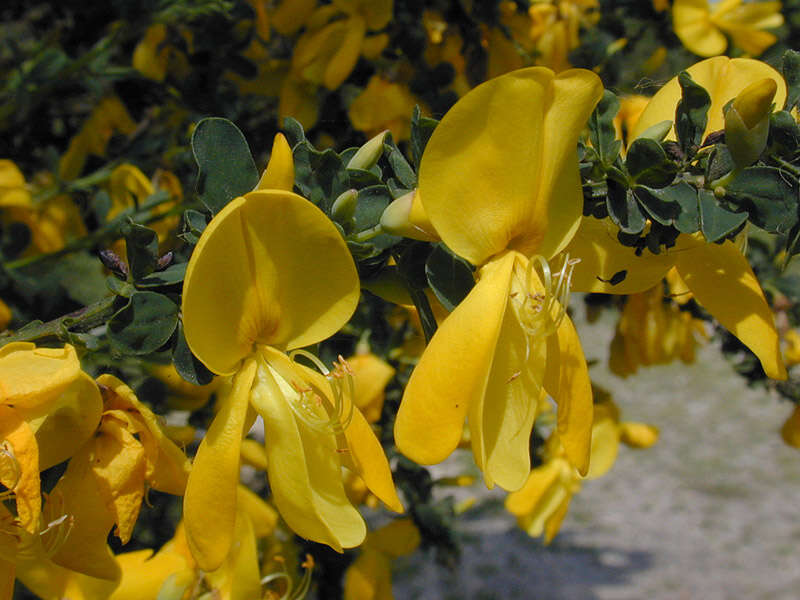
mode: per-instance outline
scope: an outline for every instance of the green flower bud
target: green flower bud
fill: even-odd
[[[347,164],[347,168],[367,170],[376,164],[383,152],[383,146],[384,140],[389,130],[385,130],[371,139],[362,146],[359,149],[353,156]]]
[[[778,86],[772,78],[765,78],[748,86],[734,99],[725,115],[725,126],[726,142],[737,168],[744,168],[754,163],[762,153],[766,145],[769,129],[769,118],[771,114],[773,100]]]
[[[349,225],[353,219],[357,205],[358,193],[357,189],[349,189],[339,195],[331,207],[331,217],[337,222],[343,225]]]

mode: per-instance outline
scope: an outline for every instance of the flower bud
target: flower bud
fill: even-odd
[[[380,158],[383,152],[383,146],[384,140],[389,130],[385,130],[372,138],[362,146],[359,149],[353,156],[347,164],[347,168],[367,170],[374,166]]]
[[[348,224],[352,221],[357,205],[358,191],[354,189],[348,189],[339,195],[333,203],[331,207],[331,217],[337,222],[343,225]]]
[[[429,241],[436,242],[440,239],[433,226],[428,219],[419,197],[419,192],[415,190],[396,199],[385,208],[380,220],[381,226],[385,232],[423,241]]]
[[[777,90],[777,83],[772,78],[766,78],[749,85],[734,99],[725,115],[725,126],[726,142],[737,168],[744,168],[754,163],[762,153],[766,145],[769,128],[769,118],[771,114],[773,100]]]
[[[659,142],[663,141],[672,128],[673,124],[672,120],[664,120],[649,127],[636,137],[638,138],[647,138]]]
[[[645,423],[629,422],[625,422],[620,425],[620,438],[622,442],[631,447],[643,449],[648,448],[657,442],[659,435],[659,431],[657,427]]]

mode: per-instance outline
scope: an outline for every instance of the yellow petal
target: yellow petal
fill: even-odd
[[[785,443],[790,446],[796,448],[800,448],[800,406],[795,406],[790,415],[781,427],[781,436]]]
[[[734,98],[746,87],[753,82],[766,78],[772,78],[777,85],[775,100],[777,106],[782,107],[786,97],[786,85],[781,74],[765,63],[756,60],[743,58],[732,59],[722,56],[718,56],[700,62],[686,69],[695,82],[703,86],[708,92],[711,98],[706,133],[717,131],[724,128],[722,108],[726,103]],[[633,138],[637,137],[649,127],[665,120],[674,120],[676,107],[682,93],[676,76],[666,84],[657,92],[643,112],[634,129]],[[674,133],[669,135],[674,139]]]
[[[64,499],[64,513],[72,516],[74,524],[69,535],[52,558],[56,564],[100,579],[118,580],[121,574],[120,570],[106,542],[109,533],[114,523],[114,516],[108,508],[110,499],[107,490],[101,481],[93,474],[92,467],[94,444],[89,442],[70,460],[66,472],[59,481],[50,496],[49,503],[55,495]]]
[[[387,507],[396,512],[403,512],[404,508],[397,494],[388,461],[381,445],[372,429],[358,407],[354,407],[351,420],[344,432],[348,450],[345,457],[353,471],[361,477],[371,492],[381,500]]]
[[[623,246],[617,239],[618,228],[608,219],[599,220],[592,217],[584,217],[578,231],[565,251],[569,254],[571,259],[580,259],[573,271],[572,290],[580,292],[594,292],[614,294],[631,294],[650,289],[660,281],[674,264],[678,254],[694,247],[705,245],[704,239],[686,235],[679,236],[674,247],[655,255],[645,249],[641,256],[637,256],[633,248]],[[621,281],[612,283],[620,277]]]
[[[482,84],[468,93],[448,111],[429,141],[421,163],[419,185],[422,201],[431,222],[445,243],[458,254],[478,266],[505,248],[514,248],[527,256],[537,253],[549,258],[563,247],[578,226],[583,203],[575,151],[578,136],[602,92],[602,85],[598,77],[589,71],[571,70],[556,76],[547,68],[533,67],[512,72]]]
[[[506,510],[517,517],[532,513],[551,488],[557,485],[561,466],[555,461],[549,461],[532,470],[524,484],[520,489],[508,495],[505,502]]]
[[[106,410],[119,409],[123,410],[132,418],[131,422],[137,424],[130,430],[138,435],[146,451],[147,465],[147,479],[149,486],[159,491],[182,496],[185,489],[190,467],[187,457],[166,435],[159,419],[146,405],[139,401],[132,390],[123,382],[114,376],[105,374],[98,377],[97,383],[105,387],[104,394]]]
[[[297,417],[289,403],[300,403],[299,394],[279,375],[273,376],[271,369],[259,369],[258,379],[253,391],[251,400],[264,421],[269,481],[273,499],[282,517],[293,531],[300,536],[328,545],[338,551],[359,545],[366,535],[366,527],[360,515],[347,498],[342,481],[341,465],[333,432],[323,428],[312,427]],[[268,354],[271,360],[275,360],[274,354]]]
[[[395,369],[390,365],[373,354],[365,353],[350,357],[347,361],[353,372],[354,392],[354,402],[369,423],[373,423],[379,420],[382,409],[384,397],[384,389],[395,375]]]
[[[136,522],[144,495],[146,465],[143,447],[135,437],[125,429],[120,421],[107,414],[104,418],[100,428],[94,439],[94,460],[92,466],[93,473],[103,484],[107,492],[107,507],[113,516],[116,524],[116,534],[125,545],[129,540]]]
[[[445,320],[438,329],[411,375],[396,418],[394,432],[397,447],[404,455],[421,464],[435,464],[447,458],[460,442],[465,418],[472,403],[480,401],[484,396],[508,300],[515,257],[515,253],[508,253],[481,269],[481,278],[467,296]]]
[[[35,432],[39,449],[39,469],[45,470],[69,458],[88,440],[99,424],[102,410],[102,401],[99,389],[92,378],[84,372],[80,372],[78,377],[61,394],[51,410],[46,415],[30,420],[30,425]]]
[[[770,378],[784,380],[787,376],[780,352],[778,335],[775,329],[773,315],[765,299],[759,283],[746,259],[731,241],[727,241],[722,244],[705,244],[690,252],[677,254],[676,268],[697,301],[756,355],[759,359],[765,372]]]
[[[279,190],[292,191],[294,184],[294,168],[292,151],[284,135],[278,132],[274,139],[271,155],[267,166],[255,190]]]
[[[163,584],[171,575],[186,570],[189,566],[185,558],[175,553],[161,551],[153,557],[153,551],[149,549],[119,554],[116,558],[122,570],[122,578],[119,585],[111,596],[109,600],[147,600],[157,598]]]
[[[344,600],[388,600],[392,598],[391,589],[391,561],[389,557],[369,547],[364,547],[355,561],[350,565],[345,573],[344,582]]]
[[[340,46],[330,59],[324,71],[323,80],[324,85],[330,90],[338,89],[351,73],[357,63],[366,31],[366,24],[363,17],[354,15],[345,22],[345,33]]]
[[[229,203],[208,225],[193,253],[187,269],[183,298],[183,313],[186,338],[194,354],[217,374],[231,374],[256,343],[291,349],[315,343],[335,333],[352,315],[359,299],[359,282],[354,263],[345,243],[334,224],[312,203],[290,192],[272,190],[252,192]]]
[[[233,542],[236,508],[237,487],[239,479],[240,449],[241,442],[246,432],[245,426],[250,394],[256,371],[256,361],[249,358],[235,376],[230,391],[219,399],[220,408],[198,449],[188,481],[184,501],[184,518],[187,542],[198,564],[203,570],[212,571],[220,566],[228,553]]]
[[[586,479],[593,479],[598,478],[607,473],[616,461],[619,447],[619,434],[618,425],[615,420],[608,418],[602,418],[596,421],[591,431],[591,460],[588,471],[586,475]]]
[[[215,571],[206,574],[206,578],[209,584],[221,598],[228,600],[251,600],[261,597],[261,592],[259,564],[253,525],[249,517],[245,512],[238,510],[236,515],[235,528],[235,542],[221,567]]]
[[[530,290],[523,289],[524,278],[515,273],[512,277],[510,290],[505,293],[506,306],[484,393],[470,402],[469,421],[471,443],[476,464],[482,470],[487,487],[491,488],[496,484],[507,490],[518,490],[524,483],[530,471],[530,436],[541,393],[541,383],[544,377],[547,346],[545,339],[529,336],[522,327],[517,309],[520,299],[529,294],[543,294],[544,289],[538,277],[533,277]],[[528,263],[524,257],[515,254],[515,271],[524,273]]]
[[[620,424],[620,440],[629,447],[641,449],[648,448],[653,445],[658,441],[659,433],[659,429],[652,425],[644,423],[632,422],[624,422]]]
[[[237,507],[248,516],[252,522],[254,534],[257,538],[267,537],[273,534],[278,523],[279,517],[275,509],[244,485],[238,485]]]
[[[420,546],[421,538],[419,530],[411,519],[404,518],[392,521],[388,524],[370,533],[368,539],[368,545],[394,558],[411,554]]]
[[[130,164],[124,164],[115,168],[110,177],[109,184],[112,205],[106,218],[113,218],[125,209],[143,202],[146,198],[154,193],[153,185],[147,177],[136,167]]]
[[[37,533],[41,508],[41,500],[39,470],[39,455],[36,440],[30,427],[12,407],[0,405],[0,439],[6,447],[0,457],[0,483],[14,492],[18,516],[21,526],[32,533]]]
[[[569,460],[581,474],[585,474],[589,466],[590,444],[592,435],[593,403],[591,384],[585,359],[579,337],[569,317],[565,315],[556,332],[547,338],[547,360],[543,386],[547,392],[557,403],[557,431]]]
[[[16,342],[0,348],[0,402],[13,406],[18,410],[24,412],[26,419],[32,418],[50,409],[50,404],[57,401],[59,395],[80,375],[80,365],[74,348],[68,345],[61,349],[37,348],[32,343]]]
[[[673,6],[673,27],[676,34],[687,49],[694,53],[704,57],[713,56],[723,53],[727,47],[727,39],[711,20],[708,0],[675,0]]]
[[[4,208],[13,206],[26,207],[30,206],[32,201],[31,193],[26,187],[26,181],[22,173],[13,161],[6,159],[0,159],[0,207]]]

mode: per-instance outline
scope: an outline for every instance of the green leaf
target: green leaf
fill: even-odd
[[[158,236],[155,231],[144,226],[133,223],[126,223],[120,230],[126,241],[126,252],[129,269],[134,281],[147,276],[155,270],[159,256]]]
[[[178,323],[178,306],[165,295],[147,291],[133,293],[127,305],[114,314],[108,322],[108,336],[113,348],[124,355],[144,355],[153,353],[166,343],[172,335]]]
[[[295,162],[295,183],[302,195],[312,201],[324,211],[328,213],[332,204],[339,195],[351,187],[347,170],[339,155],[331,149],[327,149],[321,152],[317,151],[309,142],[305,141],[297,145],[293,151]]]
[[[747,220],[748,216],[747,212],[735,213],[727,210],[719,205],[713,193],[702,188],[698,193],[700,220],[701,231],[708,242],[712,243],[720,240],[735,231]]]
[[[725,144],[718,143],[715,146],[707,165],[706,172],[706,181],[712,182],[716,181],[733,170],[735,166],[733,159],[730,152]]]
[[[418,105],[414,109],[412,116],[411,123],[410,137],[413,160],[418,169],[425,148],[429,139],[438,123],[437,120],[421,116],[421,111]]]
[[[384,152],[391,167],[395,175],[402,185],[409,188],[414,188],[417,184],[417,179],[416,174],[403,155],[392,140],[390,135],[384,142]]]
[[[668,158],[660,143],[648,138],[638,138],[631,144],[626,157],[626,166],[630,174],[637,183],[650,187],[660,188],[669,185],[674,179],[678,169],[676,164]]]
[[[678,81],[682,91],[682,97],[677,106],[676,111],[675,128],[678,140],[682,151],[690,157],[694,155],[702,142],[703,135],[707,124],[707,114],[711,104],[710,96],[704,88],[693,81],[688,72],[682,71],[678,76]]]
[[[681,207],[672,196],[668,188],[650,188],[646,186],[636,186],[634,189],[634,194],[641,205],[654,221],[666,226],[672,225],[674,221],[679,215],[681,211]]]
[[[365,187],[383,184],[381,177],[370,170],[347,168],[347,174],[349,178],[350,185],[356,189],[360,189]]]
[[[475,282],[470,265],[465,261],[454,254],[443,244],[437,244],[426,261],[425,270],[427,281],[438,300],[448,311],[452,311],[466,296],[474,286]]]
[[[638,206],[638,204],[631,191],[612,179],[608,179],[608,194],[606,200],[606,204],[609,215],[614,223],[619,227],[622,232],[630,234],[638,234],[642,232],[646,224],[646,220]]]
[[[602,98],[591,115],[588,123],[590,139],[602,162],[606,166],[611,165],[618,156],[622,141],[617,140],[613,120],[619,110],[620,104],[619,100],[614,93],[606,89]]]
[[[206,216],[202,213],[192,209],[187,209],[183,215],[184,231],[178,236],[191,245],[196,245],[207,225]]]
[[[784,110],[775,112],[770,117],[769,143],[773,150],[786,159],[791,160],[800,146],[800,127],[790,112]]]
[[[173,286],[181,284],[184,280],[186,268],[189,263],[180,263],[171,265],[162,271],[153,273],[142,279],[136,282],[136,287],[145,289]]]
[[[177,324],[177,331],[176,342],[172,357],[173,364],[182,378],[191,383],[197,385],[206,385],[212,381],[214,374],[210,371],[192,354],[184,335],[182,321]]]
[[[354,215],[355,225],[355,231],[359,232],[373,227],[378,224],[385,208],[392,202],[393,198],[387,186],[378,185],[361,189],[358,193],[358,199]],[[381,251],[397,243],[403,238],[387,234],[381,234],[371,239],[366,243]]]
[[[800,100],[800,52],[790,49],[784,53],[781,66],[783,75],[787,85],[787,95],[784,109],[790,111]]]
[[[292,148],[306,141],[306,139],[303,127],[298,121],[291,117],[286,117],[284,120],[283,129],[289,145]]]
[[[246,140],[240,130],[229,120],[222,118],[207,118],[198,123],[193,133],[191,142],[193,154],[199,170],[196,189],[201,201],[215,215],[231,200],[255,189],[259,179],[259,175]]]
[[[674,221],[674,226],[679,232],[689,234],[694,233],[700,230],[700,224],[699,207],[697,190],[692,186],[685,182],[680,182],[665,189],[664,192],[669,193],[672,198],[680,205],[680,212],[678,216]]]
[[[775,168],[763,166],[745,168],[726,188],[726,198],[736,205],[748,211],[752,223],[771,233],[786,234],[798,221],[798,184],[787,174]]]
[[[68,297],[82,305],[91,305],[107,295],[104,271],[100,262],[97,258],[84,252],[78,252],[61,257],[58,262],[53,265],[53,270],[59,274],[59,281],[65,290]]]

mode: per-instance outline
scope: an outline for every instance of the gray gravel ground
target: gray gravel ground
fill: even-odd
[[[594,380],[612,391],[625,420],[650,422],[662,430],[658,445],[643,452],[622,447],[616,465],[606,477],[586,483],[574,500],[559,535],[548,548],[517,529],[502,507],[503,492],[485,490],[482,484],[457,491],[457,497],[479,496],[479,506],[461,516],[459,530],[464,541],[461,563],[451,572],[435,565],[430,554],[420,553],[396,563],[394,592],[397,599],[492,599],[509,598],[610,600],[647,599],[702,599],[795,600],[800,598],[800,523],[796,508],[800,503],[800,452],[784,445],[777,432],[790,407],[762,389],[748,389],[713,344],[701,350],[694,365],[679,364],[643,369],[625,381],[610,374],[605,366],[613,322],[607,317],[597,324],[577,323],[587,356],[601,361],[591,371]],[[438,468],[443,474],[457,469],[463,455]]]

